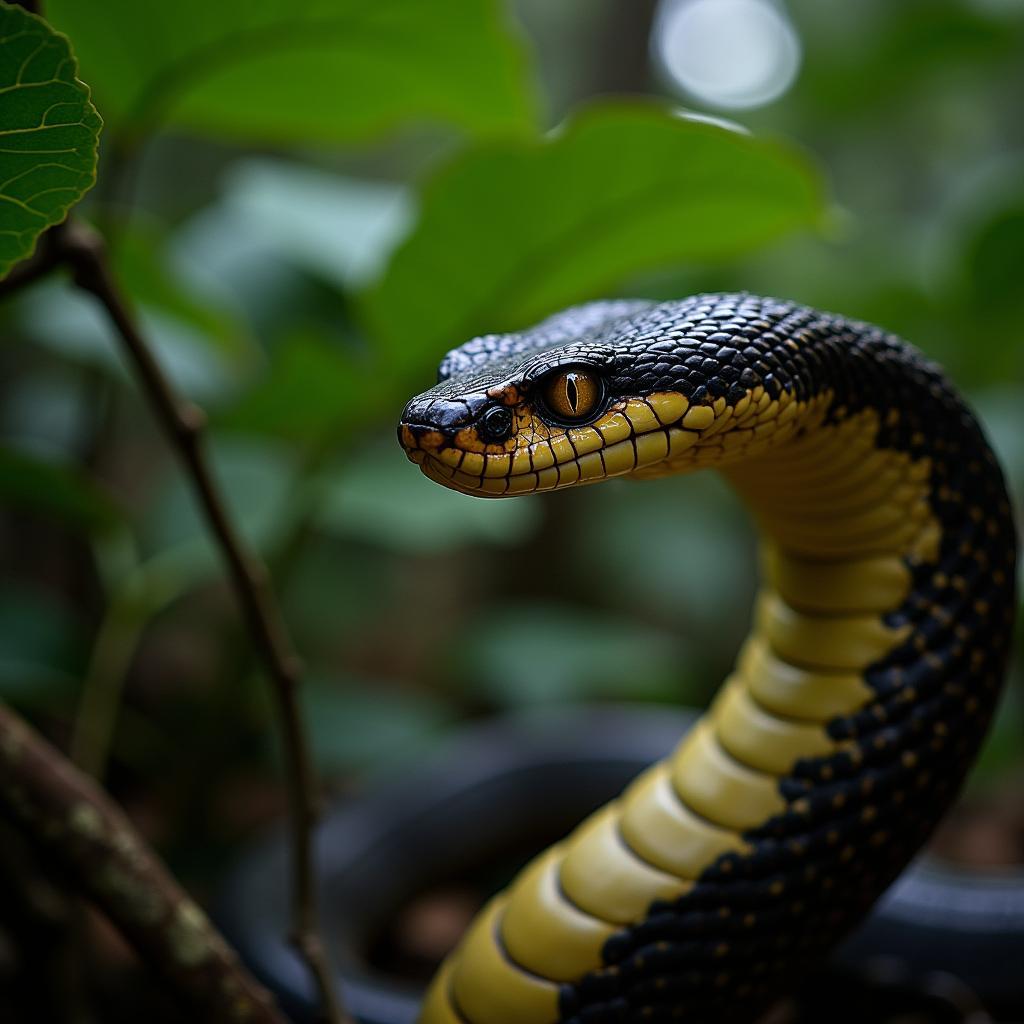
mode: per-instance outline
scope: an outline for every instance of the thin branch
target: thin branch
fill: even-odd
[[[292,848],[292,942],[307,962],[320,996],[322,1006],[331,1024],[343,1024],[346,1020],[320,935],[316,898],[316,882],[312,851],[312,834],[318,811],[314,775],[297,698],[302,668],[269,585],[267,567],[246,548],[233,523],[210,469],[202,439],[205,417],[200,409],[176,393],[140,332],[112,276],[100,236],[79,222],[70,222],[57,238],[62,259],[72,270],[76,284],[99,300],[112,322],[137,373],[145,393],[185,469],[209,527],[217,541],[251,633],[271,681],[277,702],[287,768]]]
[[[292,917],[290,938],[311,972],[325,1015],[332,1024],[351,1024],[339,998],[320,933],[312,837],[318,813],[315,779],[297,698],[302,670],[269,583],[267,567],[243,545],[214,479],[203,446],[204,415],[199,408],[176,393],[141,333],[113,277],[101,236],[78,221],[68,221],[48,231],[40,241],[37,253],[0,283],[0,297],[14,292],[61,265],[71,268],[76,285],[98,299],[115,327],[151,405],[185,469],[207,523],[221,551],[250,632],[273,685],[285,756],[291,821]]]
[[[189,896],[185,893],[120,810],[93,781],[79,771],[4,704],[0,703],[0,810],[29,836],[41,854],[104,912],[137,951],[205,1023],[214,1024],[287,1024],[268,992],[245,970],[232,950]]]

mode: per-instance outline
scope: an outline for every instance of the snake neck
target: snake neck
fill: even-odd
[[[603,946],[604,965],[561,993],[562,1019],[587,1020],[588,1007],[625,1006],[623,1021],[647,1007],[686,1008],[683,1020],[750,1020],[763,1004],[846,934],[929,835],[958,789],[986,730],[1000,690],[1010,643],[1017,544],[1003,478],[980,428],[937,371],[912,350],[877,332],[835,345],[827,335],[808,343],[805,364],[826,378],[796,383],[808,397],[784,440],[766,452],[756,419],[744,423],[750,441],[705,437],[686,458],[700,465],[702,443],[718,443],[729,460],[722,470],[752,510],[763,536],[763,579],[750,636],[712,707],[672,756],[646,774],[604,813],[609,829],[645,868],[691,881],[674,890],[666,878],[644,881],[651,902],[642,923],[621,929]],[[596,864],[598,843],[586,838],[569,842],[567,890],[584,888],[575,878],[587,842]],[[617,908],[592,877],[588,907],[594,914]],[[743,445],[757,445],[757,458],[743,458]]]
[[[810,427],[763,458],[727,467],[726,473],[757,519],[762,537],[763,586],[757,602],[752,633],[711,718],[727,733],[736,732],[736,705],[747,705],[753,719],[744,734],[757,737],[774,714],[778,741],[793,733],[776,757],[776,771],[809,789],[832,778],[842,763],[870,774],[866,765],[894,760],[913,767],[930,752],[939,755],[934,773],[922,766],[916,783],[948,799],[962,777],[987,726],[1002,681],[1012,631],[1016,540],[1005,486],[996,461],[975,420],[935,372],[909,349],[895,363],[875,360],[875,392],[901,394],[902,402],[886,411],[865,402],[858,409],[857,392],[850,387],[812,413]],[[800,740],[799,722],[820,722],[832,747]]]
[[[979,427],[936,368],[884,332],[789,304],[743,296],[701,296],[655,307],[612,328],[624,383],[643,384],[643,397],[626,403],[622,413],[633,430],[646,420],[667,425],[663,441],[657,431],[602,450],[602,470],[650,476],[707,466],[721,468],[752,510],[763,536],[763,580],[750,637],[712,707],[672,754],[530,865],[482,914],[430,989],[422,1020],[427,1024],[631,1024],[642,1021],[749,1021],[847,933],[923,842],[951,801],[982,739],[1004,676],[1014,609],[1015,534],[1002,476]]]

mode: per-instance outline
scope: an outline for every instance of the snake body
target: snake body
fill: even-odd
[[[652,477],[710,466],[722,471],[749,506],[761,530],[763,578],[752,630],[712,707],[674,752],[530,865],[485,908],[436,977],[423,1006],[422,1024],[534,1024],[654,1021],[750,1021],[853,927],[920,846],[955,795],[986,730],[1005,672],[1014,609],[1016,536],[1001,470],[976,420],[940,370],[909,345],[877,328],[780,300],[725,293],[663,303],[612,301],[576,306],[524,332],[478,337],[447,354],[436,385],[407,404],[399,430],[401,444],[429,478],[471,495],[504,496],[559,489],[619,476]]]

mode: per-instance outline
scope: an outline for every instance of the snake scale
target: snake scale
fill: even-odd
[[[763,577],[750,634],[709,711],[671,754],[530,865],[483,910],[430,986],[421,1024],[531,1024],[668,1021],[752,1021],[855,925],[928,836],[956,793],[985,733],[1004,676],[1015,605],[1016,535],[1002,473],[978,423],[941,371],[909,345],[877,328],[781,300],[722,293],[666,302],[608,301],[571,308],[524,332],[477,337],[446,355],[435,386],[408,403],[398,433],[408,456],[431,479],[467,494],[492,497],[548,491],[623,476],[646,478],[712,466],[724,474],[750,509],[761,532]]]

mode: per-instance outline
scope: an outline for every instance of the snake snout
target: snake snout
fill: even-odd
[[[461,430],[472,425],[481,407],[488,401],[483,395],[478,402],[473,400],[474,396],[455,398],[440,397],[429,391],[412,399],[403,410],[398,432],[400,442],[407,451],[419,449],[434,453],[444,446],[450,444],[455,435]]]

